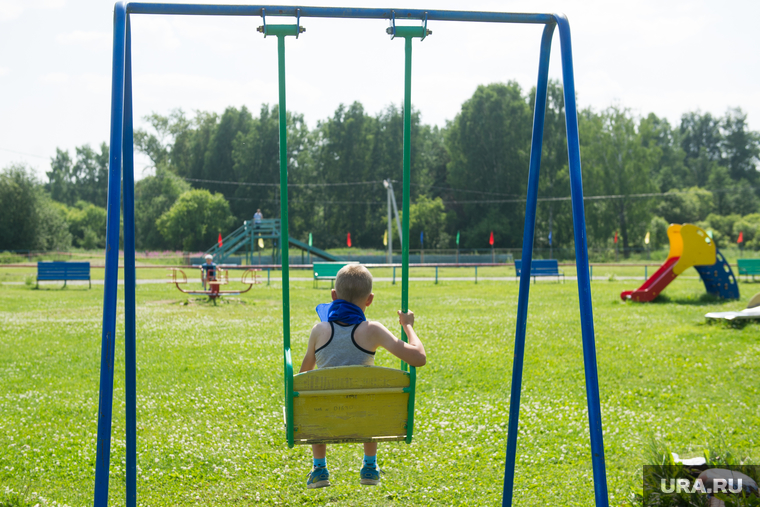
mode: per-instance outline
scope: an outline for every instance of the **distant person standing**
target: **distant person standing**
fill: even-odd
[[[257,230],[260,228],[262,220],[263,220],[263,216],[260,209],[259,210],[258,208],[253,217],[255,230]]]

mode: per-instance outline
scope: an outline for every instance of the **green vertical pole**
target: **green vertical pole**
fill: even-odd
[[[403,210],[402,221],[403,236],[402,253],[402,312],[406,313],[408,309],[409,261],[409,225],[410,191],[411,129],[411,71],[412,37],[405,37],[405,83],[403,137],[403,179],[402,206]],[[408,343],[408,338],[402,329],[402,340]],[[402,361],[401,368],[407,371],[407,364]]]
[[[287,160],[286,90],[285,79],[285,35],[278,34],[279,109],[280,187],[281,214],[280,243],[282,263],[283,324],[285,393],[286,415],[286,436],[289,447],[293,447],[294,443],[293,414],[293,371],[290,347],[290,313],[289,290],[289,256],[288,201],[287,185],[288,181]]]
[[[408,36],[405,40],[405,87],[404,110],[403,145],[403,220],[402,267],[402,309],[403,313],[408,313],[409,265],[409,253],[410,237],[409,233],[410,199],[410,172],[411,150],[411,81],[412,59],[412,38]],[[416,389],[416,367],[410,367],[410,390],[408,404],[407,433],[406,444],[411,443],[413,433],[415,393]],[[408,343],[408,337],[402,329],[402,340]],[[402,360],[401,368],[407,371],[408,365]]]

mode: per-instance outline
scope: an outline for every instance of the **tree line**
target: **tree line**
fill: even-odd
[[[760,183],[757,169],[760,135],[748,128],[746,114],[737,107],[719,117],[697,111],[685,113],[677,126],[652,113],[641,117],[617,104],[599,112],[586,107],[578,117],[589,247],[609,248],[617,235],[623,253],[642,247],[648,231],[653,249],[667,244],[667,224],[692,222],[711,230],[720,247],[737,241],[740,231],[746,246],[760,250]],[[196,111],[192,117],[180,110],[147,116],[148,129],[135,131],[135,148],[149,157],[154,173],[136,182],[136,248],[204,250],[260,208],[266,218],[279,217],[279,151],[277,106],[262,105],[257,115],[245,108],[228,107],[222,114]],[[412,111],[411,248],[420,248],[420,232],[424,231],[424,248],[453,248],[459,234],[461,248],[486,248],[492,230],[496,248],[521,247],[535,89],[525,91],[515,82],[480,85],[444,128],[422,124],[418,111]],[[387,224],[384,179],[393,180],[397,201],[401,202],[403,111],[392,104],[377,114],[369,114],[359,102],[339,106],[332,115],[309,129],[302,115],[288,111],[289,212],[291,235],[304,240],[312,232],[315,244],[323,248],[342,247],[350,231],[354,246],[381,248]],[[6,168],[0,176],[0,201],[22,192],[35,196],[24,201],[39,211],[18,213],[39,225],[20,228],[7,217],[0,220],[0,249],[50,248],[103,246],[108,150],[104,143],[97,151],[86,145],[76,149],[75,158],[58,149],[45,182],[36,182],[23,167]],[[573,248],[573,236],[562,85],[553,81],[549,85],[539,190],[536,247],[549,248],[549,231],[553,248]]]

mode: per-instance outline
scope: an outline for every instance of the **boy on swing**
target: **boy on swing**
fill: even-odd
[[[413,329],[414,315],[411,311],[404,313],[398,311],[399,321],[408,338],[408,343],[398,340],[382,323],[366,320],[364,312],[373,301],[372,274],[361,264],[348,264],[338,272],[334,288],[331,293],[333,303],[316,306],[321,322],[314,326],[311,332],[305,357],[299,372],[311,371],[315,368],[355,365],[374,365],[375,350],[382,347],[398,358],[415,367],[425,366],[426,356],[424,347]],[[329,475],[326,465],[326,444],[313,444],[312,448],[313,458],[313,468],[307,480],[307,489],[330,486]],[[364,443],[364,459],[360,474],[360,485],[377,485],[380,481],[380,471],[376,463],[377,442]]]

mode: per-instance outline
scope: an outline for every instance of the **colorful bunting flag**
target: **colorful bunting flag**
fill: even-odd
[[[311,247],[313,245],[312,240],[312,233],[309,233],[309,237],[308,242],[309,247]]]
[[[456,242],[457,246],[459,246],[460,242],[460,231],[457,231]]]
[[[260,249],[263,249],[264,247],[264,243],[263,238],[260,237],[258,241],[258,245]]]
[[[650,232],[648,231],[645,236],[644,243],[647,245],[649,245],[650,241]]]
[[[221,232],[220,232],[218,236],[218,246],[221,248],[223,246],[223,242]]]
[[[388,234],[387,229],[384,233],[383,241],[383,245],[386,246],[388,245]]]
[[[421,248],[424,244],[424,231],[421,231],[420,236],[420,240]]]
[[[351,236],[349,231],[347,234],[347,246],[350,248],[352,245]]]
[[[494,244],[494,235],[492,230],[490,233],[489,243],[492,247]]]
[[[618,233],[616,230],[614,237],[614,243],[617,244],[618,242]]]
[[[740,231],[740,233],[737,240],[737,244],[743,243],[743,231]]]

